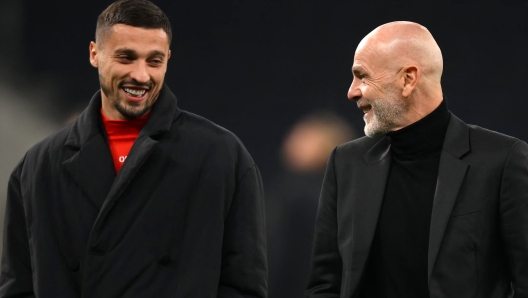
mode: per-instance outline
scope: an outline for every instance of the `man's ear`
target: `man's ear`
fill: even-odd
[[[415,66],[411,65],[412,66],[408,66],[403,69],[403,83],[402,96],[406,98],[408,98],[416,87],[419,79],[420,73],[419,68]]]
[[[98,66],[98,61],[97,57],[98,51],[97,45],[96,43],[92,41],[89,46],[90,58],[90,62],[93,67],[97,68]]]

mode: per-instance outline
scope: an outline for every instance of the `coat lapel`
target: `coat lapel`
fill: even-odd
[[[155,140],[158,136],[170,130],[172,123],[179,115],[179,110],[176,104],[176,98],[167,86],[163,86],[157,101],[153,107],[149,118],[136,139],[129,153],[125,162],[108,191],[100,212],[93,227],[92,231],[97,231],[103,224],[115,203],[124,192],[129,184],[158,145],[158,141]]]
[[[169,130],[173,122],[179,115],[176,98],[167,86],[163,86],[158,99],[152,110],[149,119],[141,131],[130,152],[125,163],[116,178],[116,176],[110,151],[105,136],[104,128],[100,118],[101,100],[100,90],[93,96],[88,106],[73,125],[65,145],[79,151],[69,159],[63,162],[63,165],[80,187],[87,195],[97,208],[101,210],[98,218],[103,217],[107,214],[113,203],[124,191],[137,172],[150,155],[156,146],[157,142],[154,138],[158,135]]]
[[[361,179],[360,183],[355,183],[356,187],[352,192],[358,196],[353,207],[354,218],[353,231],[354,238],[353,245],[353,255],[352,272],[363,272],[370,250],[372,242],[375,232],[382,203],[391,162],[390,145],[388,138],[384,137],[377,143],[364,155],[364,159],[367,165]],[[353,275],[354,276],[361,276],[361,274]]]
[[[97,209],[101,209],[102,205],[111,187],[115,177],[115,172],[112,159],[107,145],[102,135],[97,135],[82,146],[78,152],[70,159],[65,161],[63,165]]]
[[[154,150],[158,142],[154,138],[163,133],[169,131],[174,119],[174,115],[178,115],[179,112],[176,106],[176,99],[167,86],[163,86],[157,101],[153,107],[149,118],[134,143],[128,155],[126,160],[116,178],[107,196],[107,201],[111,201],[119,197],[124,191],[130,182]],[[108,204],[105,201],[105,206]]]
[[[455,116],[451,114],[450,122],[447,130],[443,148],[440,158],[439,170],[431,217],[428,258],[428,279],[430,279],[438,253],[440,249],[445,230],[459,191],[469,166],[460,159],[464,155],[470,151],[469,138],[469,129],[467,125]]]
[[[99,90],[92,98],[89,105],[72,126],[65,145],[77,152],[70,158],[64,161],[63,165],[81,189],[88,197],[97,209],[101,208],[106,197],[113,183],[115,176],[112,157],[107,144],[101,130],[100,115],[101,99]]]
[[[138,137],[130,151],[127,158],[110,189],[107,196],[109,202],[114,198],[118,198],[124,191],[130,182],[134,177],[140,168],[151,154],[158,142],[147,136],[138,136]]]

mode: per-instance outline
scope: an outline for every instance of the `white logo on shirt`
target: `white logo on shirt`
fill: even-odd
[[[120,156],[119,158],[119,162],[124,163],[127,157],[128,156]]]

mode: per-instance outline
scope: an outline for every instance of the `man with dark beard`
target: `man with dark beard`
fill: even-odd
[[[311,273],[307,291],[308,297],[430,298],[453,297],[486,297],[491,298],[528,297],[528,145],[523,141],[472,125],[465,124],[448,110],[440,83],[443,67],[442,54],[430,32],[423,26],[410,22],[391,22],[378,27],[366,36],[357,47],[352,68],[354,78],[347,97],[364,111],[365,137],[341,145],[334,149],[328,161],[318,208]]]
[[[9,183],[5,220],[4,243],[0,282],[0,297],[262,297],[267,297],[267,274],[264,208],[261,178],[257,167],[239,139],[230,132],[201,117],[179,109],[174,95],[163,82],[170,56],[171,26],[166,16],[157,6],[146,0],[120,0],[110,5],[97,19],[96,42],[90,43],[90,63],[98,69],[101,88],[92,98],[88,106],[74,122],[30,149],[12,173]]]

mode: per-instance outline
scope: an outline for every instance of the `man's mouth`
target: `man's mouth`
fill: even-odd
[[[123,91],[126,93],[130,96],[140,98],[144,96],[148,90],[144,89],[137,89],[125,87],[121,89],[125,90]]]
[[[358,106],[358,108],[362,110],[365,113],[363,114],[367,114],[372,108],[372,106],[370,105],[361,105],[363,106]]]

